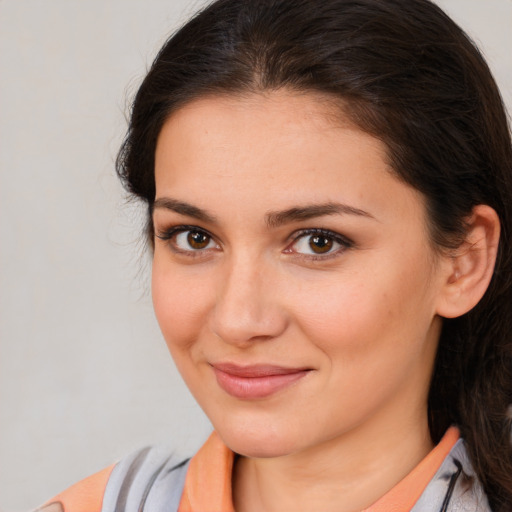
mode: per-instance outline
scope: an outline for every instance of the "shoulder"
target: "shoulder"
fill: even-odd
[[[143,509],[158,512],[165,506],[167,511],[177,510],[185,480],[189,459],[184,459],[168,449],[161,447],[148,447],[137,451],[99,472],[79,482],[49,501],[35,512],[135,512]]]
[[[450,512],[491,512],[485,493],[473,469],[467,453],[464,441],[460,439],[454,446],[413,508],[410,512],[430,512],[434,510]]]

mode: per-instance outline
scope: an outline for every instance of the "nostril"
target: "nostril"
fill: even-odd
[[[254,301],[239,308],[231,304],[218,304],[213,313],[211,328],[215,335],[227,343],[238,344],[242,344],[268,341],[280,335],[286,327],[286,317],[277,304],[269,303],[257,303]]]

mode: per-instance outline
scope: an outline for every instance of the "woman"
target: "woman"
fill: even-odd
[[[135,97],[128,134],[118,158],[118,171],[128,190],[148,205],[147,235],[153,250],[153,301],[162,332],[181,374],[216,430],[192,461],[175,460],[155,449],[140,451],[57,497],[46,507],[65,510],[296,511],[470,510],[503,512],[512,509],[512,461],[510,405],[512,401],[511,284],[512,147],[505,113],[497,88],[481,55],[464,34],[441,10],[427,0],[257,0],[219,0],[196,16],[165,44]]]

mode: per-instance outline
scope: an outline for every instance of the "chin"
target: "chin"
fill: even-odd
[[[273,458],[285,456],[295,451],[292,446],[278,438],[257,438],[239,434],[232,436],[225,437],[220,434],[225,444],[234,452],[242,456],[250,458]]]
[[[234,421],[232,425],[220,424],[214,424],[215,429],[223,441],[231,450],[240,455],[251,458],[271,458],[285,456],[300,450],[303,447],[296,441],[294,433],[290,432],[289,429],[281,428],[277,425],[269,423],[264,424],[257,422],[250,424],[246,422],[238,422]]]

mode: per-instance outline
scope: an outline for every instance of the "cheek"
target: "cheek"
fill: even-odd
[[[203,279],[192,278],[185,273],[179,272],[164,263],[155,255],[152,273],[152,296],[155,313],[163,335],[170,350],[190,347],[197,338],[198,334],[206,323],[206,317],[210,298],[208,292],[212,287]]]
[[[420,350],[433,317],[424,278],[418,279],[417,274],[426,275],[419,272],[408,272],[401,268],[396,268],[390,263],[378,269],[361,273],[345,274],[338,279],[332,278],[320,281],[314,286],[308,287],[308,293],[295,292],[293,299],[296,307],[294,317],[298,319],[304,333],[329,355],[342,354],[344,358],[350,359],[364,356],[377,361],[383,351],[390,354],[406,351]]]
[[[394,288],[389,287],[388,277],[375,275],[366,280],[344,278],[339,284],[331,282],[329,286],[317,286],[314,295],[304,295],[301,309],[295,312],[302,334],[323,354],[321,367],[329,371],[324,372],[326,389],[331,390],[331,394],[326,393],[326,400],[333,396],[341,407],[330,410],[341,422],[359,419],[392,396],[398,396],[401,388],[423,390],[429,378],[435,348],[434,337],[430,336],[432,319],[417,280],[406,279],[394,281]],[[318,407],[313,414],[320,419],[327,409],[324,401],[318,399]],[[347,411],[351,411],[349,420],[345,417]],[[422,391],[415,394],[423,397]]]
[[[325,291],[318,287],[313,294],[305,295],[300,302],[300,308],[296,309],[294,316],[298,321],[300,327],[304,334],[329,356],[333,357],[337,354],[343,353],[344,357],[348,358],[364,351],[370,346],[378,345],[377,333],[384,329],[389,330],[389,325],[393,323],[394,311],[388,307],[383,307],[384,301],[377,296],[374,289],[369,290],[357,283],[352,284],[345,282],[339,286],[331,282]],[[296,307],[300,301],[296,301]]]

